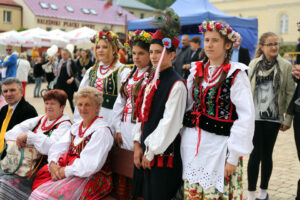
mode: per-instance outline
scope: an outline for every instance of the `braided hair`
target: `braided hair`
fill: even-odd
[[[137,66],[134,65],[134,66],[129,75],[124,83],[123,82],[120,88],[120,93],[122,97],[123,97],[127,96],[125,94],[126,87],[128,83],[129,79],[131,79],[136,71],[137,71]],[[137,40],[132,43],[132,47],[135,46],[137,46],[147,51],[148,53],[150,46],[150,44],[142,41],[141,40]],[[141,86],[145,78],[146,77],[142,77],[134,86],[132,92],[134,96],[138,96],[139,92],[141,88]],[[150,64],[149,62],[149,66],[151,66]],[[150,76],[150,72],[149,75],[147,76]]]

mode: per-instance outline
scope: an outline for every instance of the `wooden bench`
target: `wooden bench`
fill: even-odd
[[[111,151],[111,162],[112,172],[116,174],[122,175],[124,176],[132,179],[133,177],[134,164],[133,159],[133,151],[131,151],[119,148],[114,146]],[[116,194],[112,193],[111,194],[103,199],[104,200],[118,200]]]

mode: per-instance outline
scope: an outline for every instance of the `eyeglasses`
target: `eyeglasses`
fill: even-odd
[[[280,45],[280,43],[269,43],[267,44],[263,44],[263,46],[271,47],[275,46],[273,47],[276,47]]]
[[[6,51],[12,51],[12,49],[6,49]]]

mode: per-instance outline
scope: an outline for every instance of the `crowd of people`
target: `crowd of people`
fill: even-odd
[[[92,53],[88,50],[61,49],[59,61],[53,54],[43,61],[39,55],[35,55],[34,72],[35,82],[34,97],[39,97],[42,78],[45,76],[49,86],[55,80],[54,86],[42,96],[45,108],[45,114],[38,116],[36,110],[24,98],[28,72],[31,68],[25,54],[21,53],[19,58],[12,53],[12,46],[6,46],[7,54],[1,62],[2,82],[0,93],[0,129],[0,199],[103,199],[115,188],[119,199],[170,200],[180,199],[191,200],[209,200],[220,199],[224,200],[243,199],[243,156],[250,155],[247,171],[248,177],[248,200],[269,200],[268,185],[273,168],[272,154],[279,130],[284,131],[289,130],[294,119],[294,130],[299,159],[300,155],[299,124],[300,114],[299,89],[300,69],[299,65],[292,69],[292,65],[279,55],[279,37],[274,33],[268,32],[261,35],[257,47],[255,58],[251,60],[247,49],[240,46],[243,37],[223,21],[204,21],[198,28],[204,39],[202,50],[200,36],[190,39],[188,35],[183,35],[181,39],[182,48],[178,50],[180,41],[177,36],[181,28],[178,15],[171,8],[155,16],[154,23],[159,29],[154,33],[139,30],[129,33],[125,44],[121,46],[118,35],[111,31],[99,31],[91,40],[94,44]],[[133,152],[134,168],[132,179],[119,175],[113,178],[110,163],[111,156],[110,151],[114,144],[118,147]],[[133,65],[120,63],[120,48],[126,49],[132,57]],[[64,112],[67,99],[75,116],[71,119]],[[260,168],[261,176],[258,196],[255,194]],[[33,148],[35,157],[28,155],[27,148]],[[296,200],[300,200],[300,180],[299,180]],[[14,160],[22,154],[23,163]]]

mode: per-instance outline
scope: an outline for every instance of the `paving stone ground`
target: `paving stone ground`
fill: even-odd
[[[296,192],[298,179],[300,178],[300,164],[298,160],[294,138],[294,133],[292,128],[287,131],[279,133],[275,146],[273,156],[273,171],[271,179],[269,185],[269,192],[270,200],[294,200]],[[33,94],[34,84],[28,84],[26,91],[26,100],[30,102],[36,109],[39,114],[44,114],[44,106],[42,98],[33,98]],[[244,159],[244,199],[247,199],[247,171],[248,155]],[[68,101],[65,109],[65,113],[69,114],[72,120],[72,114]],[[46,87],[46,83],[42,83],[42,89]]]

